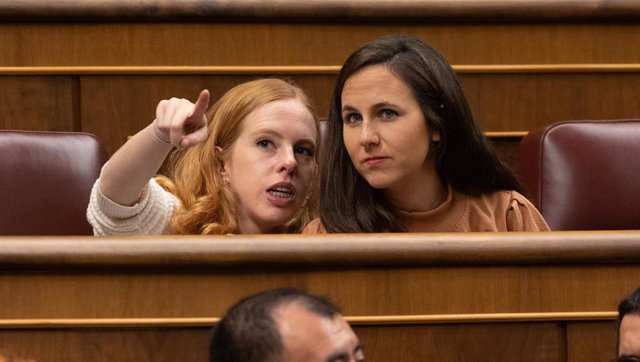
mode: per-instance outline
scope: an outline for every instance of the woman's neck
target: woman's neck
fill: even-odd
[[[409,185],[405,184],[395,189],[391,188],[385,190],[385,194],[390,203],[395,207],[401,210],[411,212],[421,212],[433,210],[443,203],[447,198],[448,191],[447,186],[440,178],[436,172],[428,173],[427,178],[421,178],[415,182]]]

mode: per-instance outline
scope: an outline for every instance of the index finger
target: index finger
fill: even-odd
[[[210,98],[210,94],[208,90],[207,89],[203,89],[200,93],[196,102],[195,105],[192,115],[195,115],[204,114],[207,110]]]
[[[190,134],[203,127],[205,127],[207,122],[205,113],[208,107],[209,100],[210,96],[208,90],[204,89],[201,92],[192,110],[187,117],[182,127],[184,136]]]

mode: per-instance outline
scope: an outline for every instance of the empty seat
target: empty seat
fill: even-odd
[[[640,229],[640,145],[640,120],[614,120],[610,121],[570,121],[558,123],[529,133],[521,142],[519,152],[519,176],[527,195],[542,213],[552,230],[607,230]]]
[[[98,138],[88,133],[63,132],[0,131],[0,235],[92,235],[92,229],[86,220],[86,210],[92,185],[99,175],[101,167],[107,161],[107,154]]]

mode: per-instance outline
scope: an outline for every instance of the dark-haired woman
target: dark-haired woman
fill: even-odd
[[[416,38],[405,36],[387,36],[366,44],[349,56],[342,68],[335,87],[328,118],[325,151],[321,163],[320,218],[313,221],[305,228],[304,233],[415,232],[493,231],[527,231],[548,230],[548,226],[536,208],[520,193],[521,187],[515,177],[500,161],[474,119],[458,78],[447,61],[438,51]]]

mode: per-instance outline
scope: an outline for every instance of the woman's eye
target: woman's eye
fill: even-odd
[[[309,157],[313,157],[314,155],[314,150],[308,147],[303,147],[299,146],[301,147],[296,147],[295,150],[296,153],[299,154]]]
[[[256,142],[256,144],[258,147],[265,148],[269,147],[273,143],[269,140],[263,139],[265,140],[260,140]]]
[[[385,119],[391,119],[395,118],[398,114],[394,111],[389,109],[384,109],[386,110],[382,110],[382,117]]]
[[[361,115],[360,115],[356,113],[352,113],[345,116],[344,117],[344,122],[350,124],[352,124],[361,122],[362,118]]]

